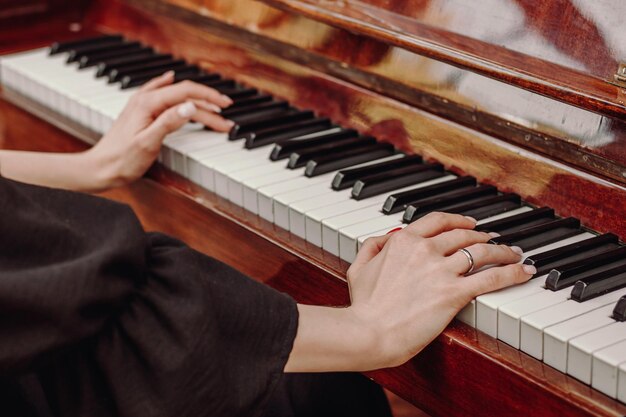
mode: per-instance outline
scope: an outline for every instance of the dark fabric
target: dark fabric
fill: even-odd
[[[285,374],[279,383],[269,402],[263,417],[344,417],[348,416],[363,417],[392,417],[388,401],[380,386],[359,373],[322,373],[318,374]]]
[[[25,185],[0,178],[0,406],[1,416],[142,416],[258,416],[280,378],[297,330],[297,308],[292,299],[246,277],[229,267],[194,251],[175,239],[158,234],[145,233],[129,207],[91,196]]]

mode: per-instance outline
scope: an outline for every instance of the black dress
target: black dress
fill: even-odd
[[[0,178],[0,416],[144,416],[255,416],[267,411],[298,416],[295,403],[309,394],[295,395],[303,386],[297,376],[281,377],[295,337],[298,319],[296,304],[291,298],[246,277],[230,267],[194,251],[173,238],[155,233],[145,233],[130,207],[88,195],[26,185]],[[365,401],[365,415],[389,414],[380,390],[368,381],[351,396],[347,395],[348,404],[362,394],[376,399],[375,404]],[[330,387],[317,375],[312,385]],[[310,398],[318,400],[320,390]]]

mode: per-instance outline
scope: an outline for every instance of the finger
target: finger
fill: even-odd
[[[432,238],[439,252],[447,256],[452,254],[461,248],[465,248],[476,243],[486,243],[493,237],[487,233],[464,229],[456,229],[450,231],[444,232]]]
[[[536,268],[530,265],[516,264],[496,267],[474,274],[470,277],[463,278],[458,281],[458,285],[462,286],[464,291],[472,298],[483,294],[501,289],[510,286],[528,281],[536,272]]]
[[[193,120],[206,126],[210,128],[215,131],[222,132],[227,132],[231,130],[234,125],[233,121],[225,119],[219,115],[212,112],[208,112],[204,110],[199,109],[196,113],[192,118]]]
[[[232,100],[214,89],[200,84],[189,81],[183,81],[151,92],[152,97],[148,101],[148,110],[154,114],[159,114],[169,108],[189,100],[203,100],[217,105],[223,108],[232,104]]]
[[[204,100],[189,100],[191,101],[195,104],[198,109],[200,109],[204,110],[208,112],[217,113],[221,113],[222,109],[221,107],[213,103],[208,102]]]
[[[476,220],[472,218],[462,215],[437,212],[433,212],[412,223],[404,229],[410,232],[415,233],[422,237],[431,237],[450,230],[457,229],[473,229],[476,224]]]
[[[157,77],[156,77],[149,81],[140,88],[139,91],[144,92],[155,90],[162,87],[169,85],[174,81],[174,77],[175,73],[174,71],[168,71],[163,74]]]
[[[522,250],[518,247],[511,247],[504,245],[497,245],[480,243],[464,248],[470,253],[474,263],[473,270],[478,270],[483,267],[489,265],[502,265],[516,263],[521,260]],[[458,251],[448,257],[447,259],[454,271],[460,274],[464,274],[470,269],[469,260],[466,254]]]
[[[198,110],[192,102],[187,102],[171,108],[164,112],[152,123],[138,135],[138,140],[148,149],[159,149],[164,138],[168,134],[177,130],[190,121],[192,117]]]
[[[364,264],[368,262],[378,254],[382,249],[392,235],[393,234],[385,234],[387,235],[371,237],[365,240],[358,252],[353,264],[354,265]]]

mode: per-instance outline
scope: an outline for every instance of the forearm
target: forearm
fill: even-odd
[[[334,308],[304,305],[298,304],[299,320],[298,329],[293,348],[285,368],[285,372],[321,372],[344,371],[364,371],[384,367],[385,359],[382,353],[380,340],[367,323],[363,323],[349,308]]]
[[[0,150],[0,173],[3,177],[26,183],[56,188],[89,192],[101,191],[109,187],[108,180],[103,174],[99,163],[89,152],[73,153],[50,153],[18,151]]]

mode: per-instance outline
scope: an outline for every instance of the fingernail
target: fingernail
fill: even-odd
[[[234,121],[230,120],[225,120],[226,125],[230,128],[234,127],[235,123]]]
[[[473,223],[477,223],[477,220],[475,218],[468,216],[463,216],[467,219],[473,222]]]
[[[220,114],[222,110],[219,106],[212,103],[207,103],[207,107],[213,111],[214,112]]]
[[[530,275],[532,275],[536,274],[537,270],[535,266],[531,265],[523,265],[523,268],[524,272]]]
[[[511,246],[510,249],[514,252],[521,256],[522,254],[523,256],[523,251],[520,247],[516,246]]]
[[[233,100],[229,97],[225,95],[221,95],[222,99],[223,99],[230,104],[233,104]]]
[[[500,235],[499,233],[495,232],[489,232],[488,234],[492,237],[499,237]]]
[[[186,102],[178,106],[177,111],[179,115],[183,118],[188,118],[192,116],[196,113],[197,109],[195,105],[191,102]]]
[[[169,78],[174,76],[175,75],[175,71],[170,70],[162,74],[162,78]]]
[[[398,231],[402,230],[402,227],[399,227],[392,229],[387,232],[386,234],[391,234]]]

